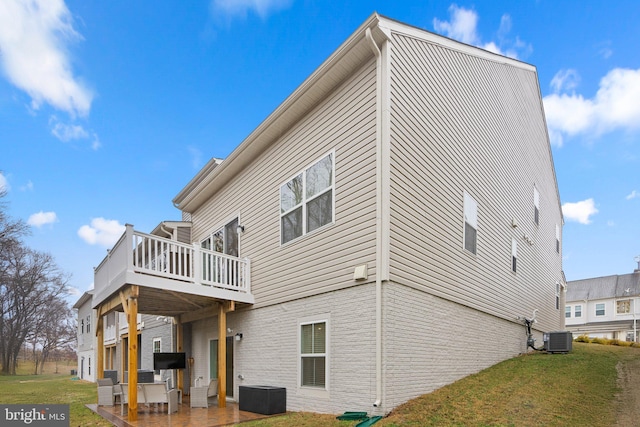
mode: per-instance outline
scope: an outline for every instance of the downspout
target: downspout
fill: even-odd
[[[173,232],[170,232],[165,229],[165,225],[163,222],[160,227],[161,231],[167,234],[168,236],[168,238],[173,239]]]
[[[389,128],[388,123],[389,103],[387,76],[388,67],[386,63],[387,57],[387,44],[384,43],[382,52],[373,38],[370,27],[365,30],[365,38],[370,42],[371,48],[376,58],[376,208],[376,260],[375,307],[376,318],[375,323],[376,327],[375,336],[376,360],[375,364],[376,384],[376,399],[372,406],[380,407],[382,403],[383,373],[382,350],[383,341],[382,326],[382,289],[383,281],[388,281],[388,248],[389,222],[388,218],[389,188],[388,172],[389,166]]]

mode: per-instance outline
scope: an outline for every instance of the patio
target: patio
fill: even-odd
[[[183,403],[179,405],[178,412],[168,415],[162,406],[139,404],[137,421],[128,421],[126,409],[123,416],[120,415],[120,406],[100,406],[91,403],[87,407],[113,424],[118,427],[210,427],[234,425],[239,423],[271,417],[276,415],[265,415],[244,411],[240,411],[237,403],[227,402],[226,408],[219,408],[216,404],[206,408],[191,408],[189,404],[189,397],[185,395]]]

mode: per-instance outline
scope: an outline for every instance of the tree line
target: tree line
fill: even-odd
[[[0,187],[0,353],[1,373],[7,375],[15,375],[21,349],[27,345],[32,350],[35,363],[35,374],[42,373],[43,364],[53,352],[73,346],[76,339],[76,323],[72,312],[65,299],[69,294],[68,287],[69,277],[57,265],[54,259],[50,254],[34,250],[25,245],[24,238],[30,234],[30,227],[19,219],[12,218],[7,214],[6,191]]]

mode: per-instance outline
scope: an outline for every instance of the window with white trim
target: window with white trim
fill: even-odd
[[[603,303],[597,303],[595,306],[595,315],[598,316],[604,316],[605,314],[605,304]]]
[[[327,321],[322,322],[304,323],[300,325],[300,385],[303,387],[310,387],[324,389],[326,388],[327,364],[328,357],[327,352],[327,341],[328,337],[327,330]]]
[[[161,338],[153,338],[153,353],[160,353],[161,351]],[[160,370],[155,370],[155,374],[160,374]]]
[[[580,305],[576,305],[574,310],[575,316],[576,318],[580,318],[582,314],[582,306]]]
[[[332,152],[301,172],[280,187],[280,210],[281,244],[284,244],[333,222],[334,218],[334,172],[335,168],[334,153]]]
[[[478,225],[477,222],[477,203],[469,194],[465,192],[464,197],[464,248],[475,255],[477,252],[477,229]]]
[[[515,273],[517,270],[517,243],[516,239],[512,239],[512,271]]]
[[[87,333],[90,333],[91,331],[90,325],[91,323],[91,317],[89,314],[86,319]]]
[[[556,284],[555,295],[555,305],[556,310],[559,310],[560,308],[560,289],[561,287],[559,282],[557,280]]]
[[[626,299],[624,300],[620,300],[616,301],[616,313],[619,314],[630,314],[631,312],[631,301],[630,299]]]
[[[560,251],[560,229],[559,225],[556,224],[555,232],[556,242],[556,252],[559,253]]]
[[[534,221],[536,225],[539,225],[539,194],[538,190],[534,186]]]
[[[239,224],[238,217],[235,218],[211,234],[201,241],[201,248],[213,250],[217,252],[236,257],[239,256],[239,238],[237,229]]]
[[[565,306],[565,318],[570,318],[571,316],[571,306],[567,306],[569,305]]]

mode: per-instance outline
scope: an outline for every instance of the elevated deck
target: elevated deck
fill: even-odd
[[[176,315],[208,306],[214,300],[232,301],[250,304],[254,303],[250,282],[251,268],[249,259],[230,256],[211,250],[202,248],[196,244],[187,244],[161,237],[136,231],[128,224],[124,233],[95,271],[93,307],[97,307],[115,295],[127,285],[136,285],[140,287],[140,312],[149,314]]]

